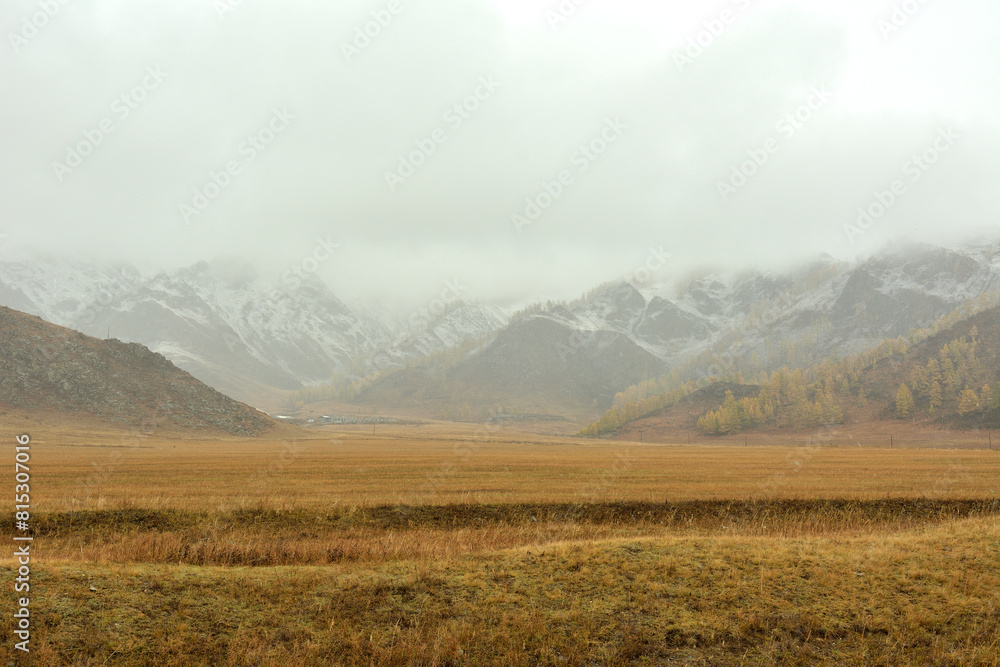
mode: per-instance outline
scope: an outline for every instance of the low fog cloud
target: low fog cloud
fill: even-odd
[[[849,260],[904,238],[949,243],[996,225],[1000,8],[994,2],[718,2],[710,4],[617,2],[386,1],[337,3],[289,2],[54,0],[5,3],[0,12],[6,36],[0,66],[5,103],[0,109],[3,259],[42,255],[125,259],[144,269],[169,268],[216,257],[240,257],[278,277],[320,250],[319,272],[345,299],[397,301],[424,298],[452,279],[463,282],[471,299],[569,298],[600,282],[630,275],[654,258],[660,280],[703,266],[738,269],[751,265],[780,268],[823,252]]]

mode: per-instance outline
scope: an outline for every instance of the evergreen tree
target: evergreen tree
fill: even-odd
[[[911,373],[910,378],[910,386],[912,386],[912,391],[916,399],[920,399],[925,398],[929,383],[927,376],[927,369],[923,366],[916,366]]]
[[[941,406],[942,402],[942,390],[939,381],[935,380],[930,383],[928,390],[929,413],[933,414],[937,408]]]
[[[931,383],[936,382],[940,383],[941,380],[940,365],[936,359],[932,358],[928,360],[926,367],[926,380],[929,388]]]
[[[992,389],[988,384],[984,384],[980,392],[980,406],[983,411],[988,411],[992,410],[993,402],[993,394]]]
[[[950,356],[949,346],[947,344],[940,350],[941,366],[941,373],[945,399],[950,400],[955,397],[957,392],[958,378],[953,362]]]
[[[901,383],[897,391],[896,402],[896,416],[901,419],[907,418],[911,415],[914,408],[914,400],[911,392],[905,383]]]
[[[822,421],[826,424],[835,424],[843,421],[843,414],[839,404],[835,400],[834,396],[830,394],[826,394],[823,398],[822,405]]]
[[[979,409],[980,403],[976,392],[967,386],[961,393],[959,397],[959,406],[958,404],[959,413],[964,415],[970,413]]]

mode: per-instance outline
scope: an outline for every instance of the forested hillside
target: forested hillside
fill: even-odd
[[[616,433],[628,424],[668,411],[682,399],[703,387],[722,382],[756,386],[756,393],[726,391],[719,403],[698,417],[697,428],[706,435],[724,435],[746,431],[785,428],[811,428],[842,423],[858,412],[880,419],[930,419],[962,425],[1000,421],[1000,310],[995,306],[996,296],[991,294],[950,313],[925,329],[912,331],[909,336],[887,340],[868,350],[839,359],[826,359],[807,368],[782,367],[770,373],[757,371],[748,382],[739,370],[701,382],[683,381],[675,368],[670,375],[636,385],[617,395],[613,407],[580,435],[601,436]]]

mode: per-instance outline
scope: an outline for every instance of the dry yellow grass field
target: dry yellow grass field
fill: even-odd
[[[287,431],[283,437],[261,440],[144,437],[140,435],[48,429],[32,434],[36,489],[33,499],[37,511],[124,508],[215,510],[242,507],[281,509],[409,504],[632,501],[654,502],[700,499],[831,498],[859,499],[891,497],[963,498],[995,497],[1000,489],[1000,452],[977,449],[898,449],[798,444],[781,446],[657,445],[589,440],[480,429],[473,425],[431,425],[418,427],[379,425],[375,436],[363,428]]]
[[[47,422],[32,433],[33,571],[33,653],[25,658],[6,640],[0,655],[18,664],[282,665],[343,664],[355,665],[908,664],[997,665],[1000,648],[1000,452],[977,449],[872,449],[847,446],[695,446],[592,441],[462,425],[385,426],[286,432],[268,440],[148,436]],[[0,567],[13,578],[12,547],[0,556]],[[5,637],[12,637],[13,618],[0,622]]]

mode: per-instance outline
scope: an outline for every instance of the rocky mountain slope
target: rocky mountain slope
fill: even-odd
[[[895,249],[852,266],[825,258],[801,269],[783,274],[752,272],[741,275],[702,275],[670,291],[641,289],[626,283],[608,285],[575,302],[539,309],[511,323],[481,350],[470,351],[466,359],[436,373],[410,370],[397,377],[384,377],[363,392],[361,401],[394,405],[412,396],[435,396],[441,403],[472,402],[526,405],[533,411],[544,411],[549,397],[564,405],[607,407],[613,394],[646,377],[654,377],[668,369],[680,369],[685,379],[774,370],[783,365],[806,366],[826,358],[847,355],[927,325],[963,303],[1000,288],[1000,254],[995,243],[959,250],[920,246]]]
[[[268,432],[278,427],[277,423],[259,410],[233,400],[198,381],[163,357],[138,344],[92,338],[76,331],[51,324],[35,316],[0,306],[0,408],[71,415],[85,413],[112,424],[149,431],[157,428],[223,432],[238,435],[253,436]]]

